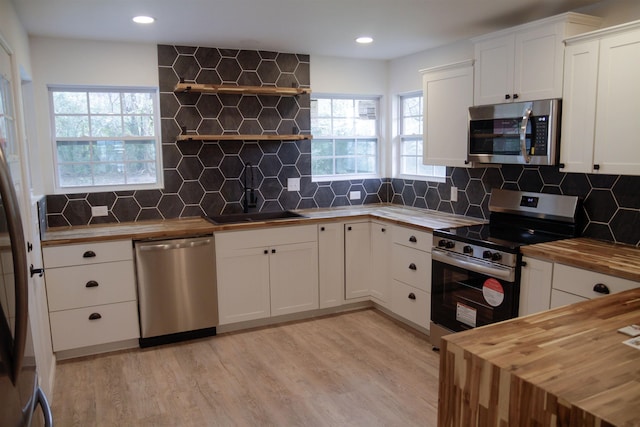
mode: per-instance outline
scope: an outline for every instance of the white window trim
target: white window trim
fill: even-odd
[[[162,154],[162,145],[159,90],[157,87],[141,86],[112,86],[90,85],[47,85],[50,117],[50,128],[53,165],[53,174],[54,194],[98,193],[102,192],[131,191],[160,189],[164,188],[164,178]],[[157,182],[148,184],[108,185],[61,187],[59,183],[59,168],[55,131],[55,118],[52,91],[76,91],[80,92],[105,91],[109,90],[117,92],[148,92],[152,94],[154,106],[154,129],[156,144],[156,160]],[[148,140],[148,137],[141,137],[140,139]],[[74,140],[79,138],[68,138],[68,140]],[[132,137],[131,140],[136,139]]]
[[[344,139],[370,139],[374,138],[377,140],[376,153],[376,172],[369,174],[352,174],[330,175],[313,175],[311,170],[311,182],[345,181],[349,180],[382,179],[382,155],[383,151],[381,130],[382,126],[382,118],[381,114],[383,97],[379,95],[336,94],[328,93],[317,93],[312,95],[311,99],[323,98],[342,99],[368,99],[377,101],[378,105],[378,113],[376,131],[376,135],[372,136],[348,137],[344,137]],[[318,139],[341,139],[336,137],[327,138],[318,137]]]
[[[412,134],[408,135],[400,133],[403,127],[402,124],[404,118],[402,108],[402,99],[406,97],[424,96],[423,91],[416,91],[414,92],[409,92],[400,94],[397,96],[398,102],[397,101],[398,115],[398,131],[395,160],[397,173],[396,178],[408,180],[416,180],[442,183],[446,182],[446,176],[443,177],[431,175],[409,174],[402,173],[402,154],[401,156],[403,140],[407,138],[414,138],[418,136],[423,139],[423,145],[424,143],[424,135]]]

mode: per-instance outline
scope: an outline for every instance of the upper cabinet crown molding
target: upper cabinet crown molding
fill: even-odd
[[[474,59],[468,59],[466,60],[448,64],[441,65],[419,70],[421,74],[429,73],[433,73],[441,71],[454,70],[459,69],[463,67],[472,67],[474,63]]]
[[[568,45],[585,41],[597,39],[600,39],[607,36],[614,35],[618,33],[622,33],[636,29],[640,29],[640,20],[636,20],[621,24],[592,31],[584,33],[569,37],[564,40],[565,44]]]
[[[515,102],[562,97],[563,66],[564,50],[563,40],[568,37],[598,28],[601,22],[600,18],[574,13],[566,13],[471,39],[475,44],[474,105],[482,105]]]

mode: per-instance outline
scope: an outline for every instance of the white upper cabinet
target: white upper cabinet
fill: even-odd
[[[566,65],[564,87],[562,135],[560,162],[562,172],[640,175],[640,146],[637,142],[640,131],[640,58],[640,20],[573,38],[568,40],[565,55]]]
[[[475,105],[495,104],[562,97],[564,41],[566,37],[597,29],[601,19],[571,12],[487,35],[473,39],[475,46],[475,58],[474,101]]]
[[[423,140],[423,164],[457,167],[467,167],[471,166],[467,160],[467,133],[468,109],[473,103],[473,61],[471,60],[449,65],[422,70],[423,76],[423,98],[424,102],[423,113],[424,127]]]

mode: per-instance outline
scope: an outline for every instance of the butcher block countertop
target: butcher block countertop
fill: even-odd
[[[640,322],[640,288],[631,290],[443,337],[441,352],[438,422],[439,427],[462,426],[640,426],[640,350],[624,344],[630,337],[616,331],[620,328]]]
[[[337,220],[378,219],[402,225],[430,231],[441,228],[478,224],[485,222],[480,219],[460,216],[429,210],[383,204],[317,209],[298,210],[304,217],[242,223],[216,225],[201,217],[92,225],[48,228],[42,235],[42,246],[126,239],[140,240],[145,239],[176,238],[230,230],[245,230],[270,226],[283,226],[311,224]]]
[[[588,238],[576,238],[521,247],[523,255],[547,260],[573,266],[592,271],[624,278],[640,282],[640,248],[634,246],[605,242]]]

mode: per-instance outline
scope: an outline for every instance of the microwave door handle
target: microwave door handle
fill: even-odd
[[[531,159],[527,152],[526,145],[526,131],[529,119],[532,111],[528,107],[525,111],[522,118],[522,124],[520,130],[520,146],[521,152],[526,164],[530,163]]]

